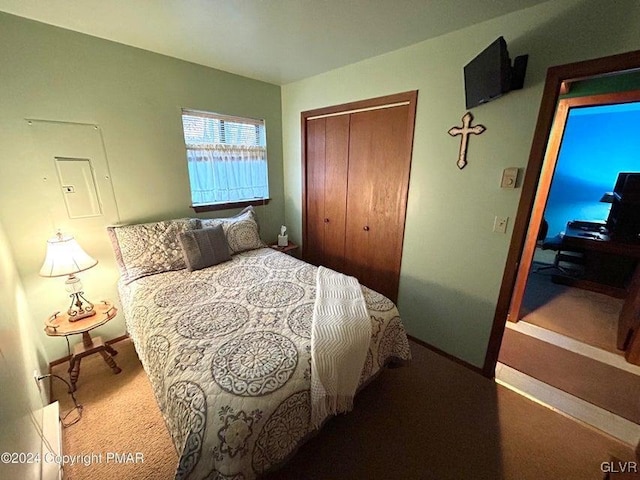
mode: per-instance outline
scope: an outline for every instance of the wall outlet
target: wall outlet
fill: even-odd
[[[33,372],[34,382],[35,380],[36,385],[40,391],[41,386],[40,383],[41,376],[40,373],[37,369],[34,369]]]
[[[509,217],[494,216],[496,217],[494,219],[493,232],[500,233],[506,233],[507,226],[509,218]]]

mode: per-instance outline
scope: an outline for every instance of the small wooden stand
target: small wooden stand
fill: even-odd
[[[104,343],[101,337],[91,337],[89,331],[106,323],[116,316],[118,310],[109,302],[104,301],[95,305],[95,315],[71,322],[68,313],[56,313],[47,319],[45,331],[48,336],[67,336],[77,334],[82,334],[82,343],[75,345],[71,356],[69,369],[71,388],[70,393],[76,391],[76,384],[79,376],[81,359],[86,356],[96,353],[100,354],[115,374],[121,373],[121,369],[117,365],[112,357],[117,355],[117,351]]]
[[[296,250],[298,249],[298,245],[290,241],[289,241],[287,246],[281,247],[276,244],[269,245],[269,247],[275,250],[282,252],[282,253],[291,254]]]

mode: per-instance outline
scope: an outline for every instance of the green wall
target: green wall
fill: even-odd
[[[66,307],[61,280],[40,278],[37,274],[45,253],[45,241],[61,222],[100,263],[81,275],[87,291],[93,299],[116,298],[117,269],[103,226],[87,229],[52,214],[51,196],[44,194],[41,164],[51,162],[27,133],[25,118],[97,124],[102,135],[120,222],[133,222],[190,216],[188,184],[179,109],[185,107],[267,119],[271,204],[258,210],[265,239],[273,238],[285,220],[293,240],[301,241],[300,111],[415,89],[419,90],[417,119],[399,300],[400,310],[410,334],[477,366],[483,363],[520,191],[499,189],[501,171],[507,167],[525,168],[547,67],[640,48],[640,4],[636,1],[556,0],[298,82],[279,87],[96,38],[0,13],[0,218],[23,285],[32,317],[37,325],[52,312]],[[447,136],[449,127],[460,124],[464,109],[463,66],[499,35],[506,37],[511,55],[530,54],[525,88],[473,110],[476,122],[486,126],[486,132],[470,141],[468,166],[460,172],[455,164],[460,139]],[[63,339],[49,338],[37,327],[47,362],[67,354]],[[121,315],[95,332],[109,338],[125,333]],[[495,215],[510,217],[507,235],[491,232]]]
[[[94,300],[111,299],[117,302],[116,284],[118,273],[105,229],[106,225],[118,221],[131,223],[196,215],[191,208],[180,113],[183,107],[266,119],[271,203],[257,208],[264,239],[273,241],[284,219],[283,177],[280,87],[85,35],[0,13],[0,214],[0,221],[4,226],[41,342],[45,346],[47,362],[66,355],[67,347],[63,338],[47,338],[40,327],[45,317],[68,307],[62,279],[40,278],[38,272],[44,257],[47,239],[61,226],[76,237],[84,248],[99,261],[98,266],[80,274],[88,296]],[[43,182],[54,160],[29,134],[26,118],[98,125],[102,134],[118,216],[106,216],[88,229],[87,222],[59,218],[62,196],[58,190],[50,191],[56,182]],[[107,339],[125,333],[123,315],[118,315],[115,320],[95,331]],[[234,212],[222,212],[203,216],[224,216]]]
[[[282,94],[286,221],[293,240],[301,241],[301,166],[300,115],[302,111],[415,89],[419,92],[405,237],[398,306],[409,333],[448,353],[479,367],[483,365],[509,244],[520,191],[501,189],[499,183],[504,167],[526,167],[547,67],[631,50],[640,49],[640,1],[602,2],[598,0],[554,0],[399,50],[284,86]],[[501,34],[505,37],[512,58],[521,54],[530,54],[524,89],[473,109],[474,122],[486,126],[486,132],[470,139],[467,168],[460,170],[455,165],[460,141],[446,134],[450,127],[461,124],[461,118],[465,112],[463,66]],[[509,217],[507,234],[492,233],[495,215]]]
[[[33,320],[9,246],[5,231],[0,223],[0,310],[0,421],[2,425],[0,429],[0,452],[28,452],[44,454],[40,437],[43,426],[42,408],[48,397],[48,392],[44,391],[47,381],[40,382],[40,391],[33,380],[34,369],[46,374],[48,370],[42,347],[36,333],[37,325]],[[41,465],[37,463],[9,464],[2,462],[0,466],[0,478],[41,479]]]
[[[614,76],[609,76],[576,82],[572,84],[569,93],[559,97],[561,98],[567,98],[594,95],[615,92],[620,92],[633,90],[637,90],[640,83],[640,72],[629,72],[631,73],[621,74]]]

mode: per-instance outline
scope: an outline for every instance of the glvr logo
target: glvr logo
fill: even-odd
[[[601,465],[601,471],[607,473],[638,473],[638,463],[634,461],[630,461],[626,462],[622,461],[612,461],[608,462],[603,462]]]

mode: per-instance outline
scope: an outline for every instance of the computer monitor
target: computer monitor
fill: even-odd
[[[625,242],[640,243],[640,172],[621,172],[618,176],[613,192],[613,199],[611,209],[607,221],[607,228],[612,239]]]

